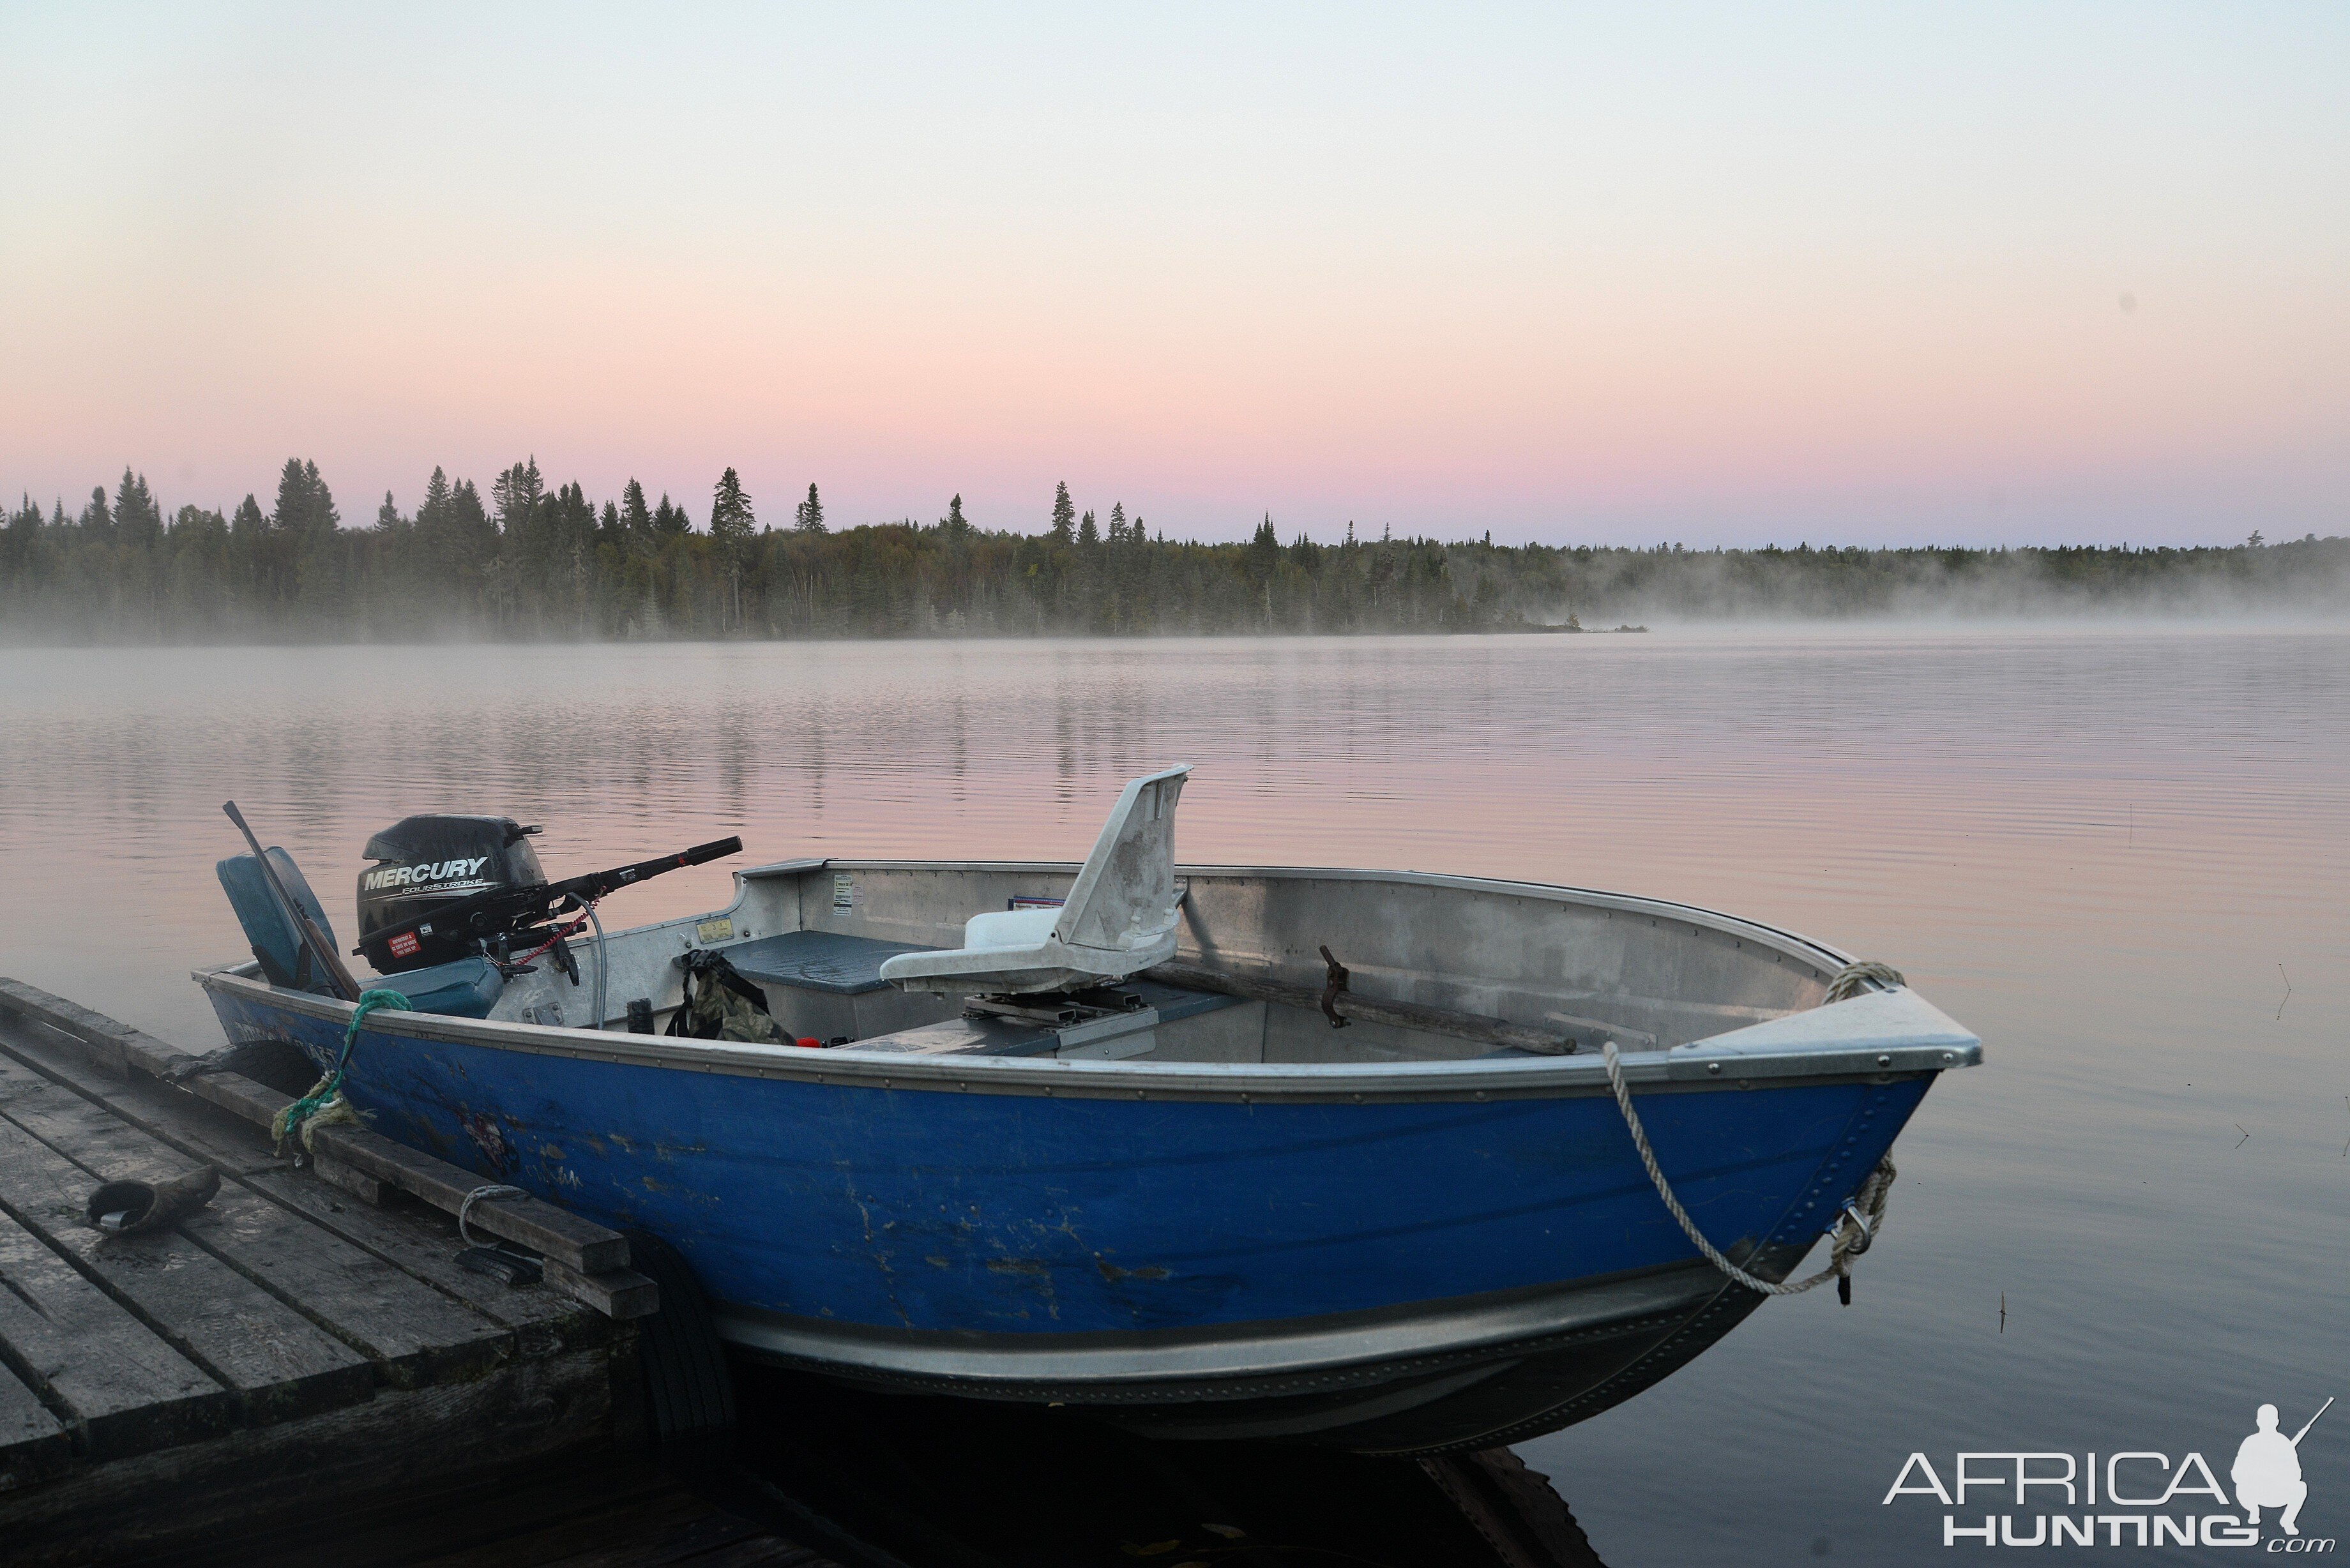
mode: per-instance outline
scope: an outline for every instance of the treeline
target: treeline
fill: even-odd
[[[956,496],[940,519],[830,527],[813,483],[783,529],[763,523],[732,468],[720,478],[702,517],[631,481],[619,498],[592,503],[576,483],[549,488],[534,460],[515,464],[482,490],[434,470],[412,514],[387,493],[372,519],[348,526],[316,463],[288,460],[269,508],[250,494],[231,514],[188,505],[167,516],[142,475],[127,470],[113,493],[98,487],[76,514],[23,500],[0,528],[0,639],[14,641],[400,640],[448,636],[545,639],[1085,634],[1115,635],[1498,630],[1658,618],[2278,610],[2334,615],[2350,607],[2350,538],[2182,548],[1684,550],[1502,545],[1394,536],[1283,539],[1268,516],[1245,545],[1169,541],[1114,503],[1105,521],[1077,508],[1062,484],[1034,534],[974,526]]]

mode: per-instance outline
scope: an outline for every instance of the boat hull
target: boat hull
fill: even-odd
[[[683,1254],[715,1302],[723,1334],[742,1350],[870,1386],[1089,1407],[1162,1436],[1292,1438],[1382,1451],[1428,1452],[1513,1440],[1580,1420],[1645,1387],[1716,1340],[1762,1299],[1699,1262],[1643,1173],[1618,1111],[1590,1059],[1393,1065],[1378,1073],[1255,1067],[1141,1071],[1121,1063],[929,1062],[858,1053],[780,1051],[380,1012],[361,1033],[348,1088],[379,1131],[610,1224],[655,1232]],[[1891,1144],[1935,1075],[1902,1062],[1899,1070],[1649,1083],[1638,1102],[1651,1138],[1683,1201],[1714,1242],[1767,1277],[1790,1271]],[[339,1044],[348,1007],[224,972],[201,975],[231,1039],[289,1039],[323,1064]]]

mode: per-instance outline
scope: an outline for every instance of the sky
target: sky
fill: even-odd
[[[1378,532],[1604,545],[2202,543],[2350,532],[2350,8],[2340,5],[1340,5],[68,6],[0,4],[0,492],[78,500],[133,465],[170,507],[268,500],[287,455],[316,460],[350,524],[370,521],[385,491],[411,511],[434,465],[482,483],[522,456],[603,498],[634,476],[705,513],[720,469],[737,467],[764,521],[782,525],[814,481],[834,524],[941,514],[956,493],[978,526],[1041,530],[1057,482],[1105,517],[1115,501],[1170,536],[1240,537],[1268,512],[1284,535]]]

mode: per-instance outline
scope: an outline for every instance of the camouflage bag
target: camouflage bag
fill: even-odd
[[[772,1016],[762,991],[742,976],[721,953],[695,949],[675,961],[685,972],[685,1002],[673,1016],[666,1031],[670,1035],[731,1042],[783,1044],[790,1043]]]

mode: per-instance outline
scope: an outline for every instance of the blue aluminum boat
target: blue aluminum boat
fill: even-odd
[[[393,974],[381,984],[431,982],[445,1011],[373,1011],[359,1032],[346,1089],[378,1131],[609,1224],[664,1238],[695,1272],[736,1350],[869,1387],[1077,1406],[1155,1436],[1288,1438],[1419,1454],[1515,1441],[1591,1417],[1683,1365],[1752,1312],[1860,1201],[1882,1200],[1881,1161],[1939,1072],[1980,1062],[1980,1042],[1887,971],[1794,934],[1677,903],[1528,883],[1399,872],[1177,866],[1171,847],[1181,768],[1128,784],[1084,864],[796,860],[740,872],[727,909],[609,934],[563,971]],[[322,1066],[334,1061],[354,1006],[248,963],[198,971],[231,1041],[289,1040]],[[668,1033],[712,953],[763,1002],[785,1043]],[[1655,1155],[1653,1180],[1609,1078],[1613,1067]],[[1703,1258],[1659,1189],[1664,1186],[1721,1258]]]

